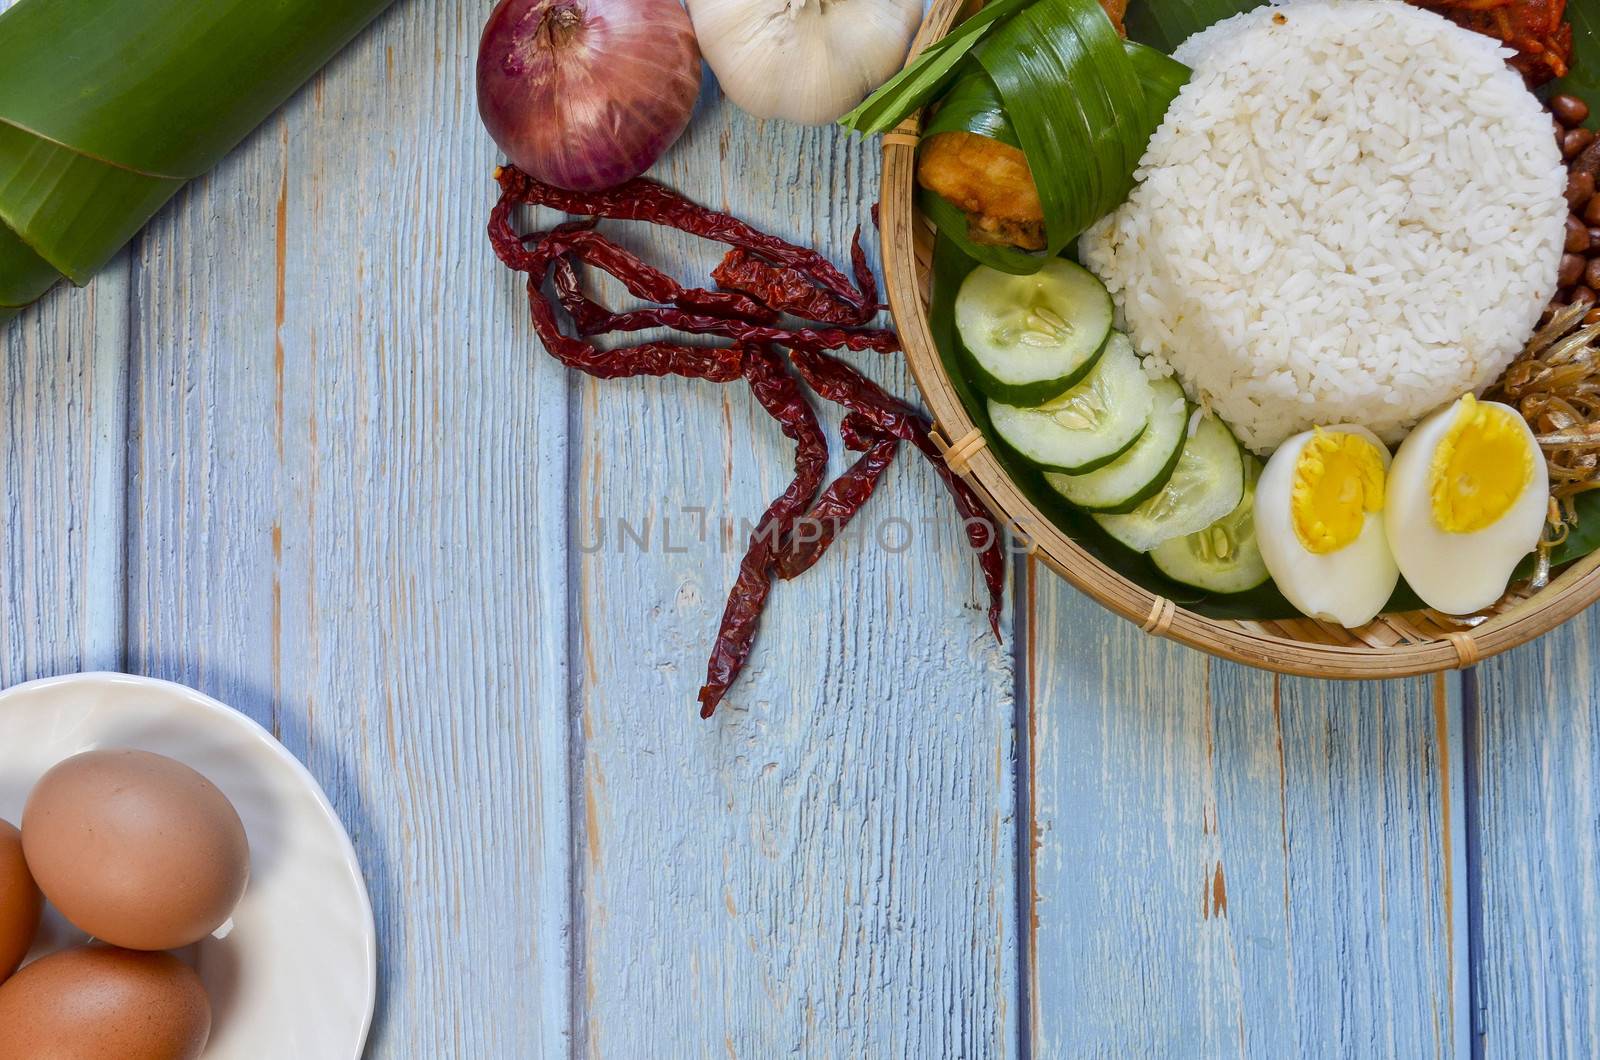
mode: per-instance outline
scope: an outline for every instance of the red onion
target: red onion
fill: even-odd
[[[487,22],[480,44],[477,71],[479,112],[491,136],[516,166],[538,179],[574,191],[598,191],[621,183],[648,169],[682,133],[691,114],[700,84],[700,56],[689,18],[677,0],[500,0]]]

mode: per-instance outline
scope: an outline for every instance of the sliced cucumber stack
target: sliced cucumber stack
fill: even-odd
[[[1244,492],[1244,463],[1242,450],[1226,426],[1214,416],[1205,416],[1186,442],[1177,465],[1163,489],[1127,514],[1095,515],[1095,520],[1115,539],[1137,552],[1150,552],[1160,544],[1204,530],[1239,506]]]
[[[1011,275],[983,265],[973,270],[963,283],[955,301],[955,322],[972,369],[973,382],[989,397],[1012,405],[1031,406],[1057,396],[1081,380],[1100,358],[1113,328],[1112,299],[1103,284],[1083,267],[1063,259],[1052,259],[1032,275]]]
[[[1118,542],[1150,558],[1168,578],[1210,592],[1230,594],[1254,589],[1270,578],[1256,542],[1253,499],[1260,463],[1243,451],[1221,420],[1206,415],[1191,433],[1192,407],[1175,378],[1151,382],[1126,336],[1113,330],[1113,302],[1102,282],[1078,264],[1055,258],[1031,275],[1013,275],[980,265],[966,277],[954,302],[954,317],[971,380],[987,397],[989,417],[997,434],[1012,450],[1044,471],[1047,483],[1071,504],[1087,512]]]
[[[1149,423],[1134,445],[1126,453],[1099,469],[1084,475],[1045,474],[1046,481],[1069,502],[1088,511],[1107,513],[1128,513],[1162,489],[1171,476],[1185,445],[1191,408],[1180,385],[1175,379],[1166,378],[1152,384],[1154,399]]]
[[[995,430],[1006,443],[1024,457],[1047,470],[1076,475],[1083,475],[1117,459],[1138,441],[1151,417],[1155,401],[1154,390],[1126,336],[1113,332],[1099,361],[1082,382],[1035,408],[1019,408],[990,399],[987,407]]]
[[[1255,484],[1261,469],[1260,461],[1246,455],[1245,489],[1243,498],[1235,509],[1211,526],[1194,534],[1161,543],[1150,554],[1152,561],[1164,574],[1178,582],[1216,593],[1240,593],[1256,588],[1268,580],[1269,573],[1257,544],[1254,520]]]

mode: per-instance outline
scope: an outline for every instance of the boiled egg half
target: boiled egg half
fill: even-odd
[[[1260,552],[1275,583],[1287,599],[1308,616],[1350,627],[1364,625],[1381,611],[1396,587],[1399,572],[1385,536],[1384,509],[1391,455],[1376,434],[1355,424],[1316,428],[1288,439],[1269,459],[1257,485],[1255,519]]]
[[[1523,416],[1505,404],[1479,401],[1471,393],[1423,421],[1401,445],[1390,471],[1383,518],[1400,571],[1420,598],[1432,608],[1453,615],[1470,614],[1492,605],[1502,596],[1517,564],[1538,545],[1547,516],[1549,493],[1547,464]]]

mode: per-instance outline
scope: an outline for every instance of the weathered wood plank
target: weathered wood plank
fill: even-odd
[[[1443,679],[1366,685],[1279,679],[1143,636],[1046,574],[1038,581],[1027,644],[1034,778],[1032,1030],[1036,1056],[1453,1056],[1466,993],[1454,900],[1459,881],[1460,801],[1453,780],[1452,700]]]
[[[58,289],[8,323],[0,323],[0,352],[4,357],[0,386],[0,515],[5,531],[0,543],[0,687],[36,677],[93,669],[115,669],[120,664],[123,603],[125,372],[128,319],[128,269],[125,255],[106,268],[88,290]]]
[[[4,374],[0,378],[0,506],[4,529],[0,550],[0,687],[39,677],[85,670],[118,668],[122,659],[124,604],[126,369],[129,323],[129,261],[125,252],[110,263],[85,292],[60,286],[31,308],[0,324],[0,350],[4,356]],[[0,0],[1,13],[17,0]]]
[[[777,586],[750,668],[713,721],[696,720],[695,693],[744,541],[741,519],[756,518],[792,475],[793,449],[743,388],[677,380],[578,384],[573,522],[586,551],[577,558],[575,667],[582,733],[580,791],[581,1051],[590,1056],[1010,1056],[1016,1036],[1011,662],[981,617],[981,590],[935,475],[906,453],[862,517],[896,549],[913,530],[903,552],[861,542],[838,548],[802,579]],[[699,199],[842,257],[876,193],[877,153],[834,132],[758,122],[712,100],[658,174]],[[676,275],[704,277],[716,257],[693,240],[634,231],[628,237]],[[853,359],[898,393],[915,395],[901,361],[865,355]],[[617,519],[649,526],[645,547],[618,541]],[[712,532],[700,541],[685,507],[706,508]],[[942,545],[921,529],[926,521],[946,530]]]
[[[377,913],[382,991],[373,1052],[398,1057],[562,1055],[566,1050],[568,857],[564,490],[567,382],[520,325],[519,294],[496,265],[483,237],[494,153],[475,116],[471,71],[482,11],[466,5],[400,4],[211,176],[191,186],[140,244],[133,353],[131,668],[197,685],[265,722],[321,781],[354,837]]]
[[[1469,694],[1468,749],[1477,833],[1475,870],[1481,904],[1473,973],[1477,1006],[1473,1025],[1482,1056],[1593,1056],[1600,1042],[1600,860],[1600,694],[1596,687],[1593,658],[1597,611],[1591,610],[1538,642],[1483,664],[1477,672],[1476,703]]]

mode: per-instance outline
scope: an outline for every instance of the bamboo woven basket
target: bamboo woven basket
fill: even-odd
[[[1286,674],[1347,679],[1376,679],[1409,676],[1468,666],[1537,638],[1600,600],[1600,552],[1576,562],[1536,593],[1515,586],[1489,611],[1463,619],[1428,611],[1384,615],[1353,631],[1313,620],[1243,621],[1207,618],[1155,595],[1100,562],[1059,529],[1018,488],[991,453],[949,379],[931,333],[928,319],[933,227],[915,206],[914,170],[920,118],[913,118],[883,138],[881,215],[886,285],[893,314],[916,382],[938,426],[938,438],[953,469],[964,475],[1002,523],[1027,527],[1039,559],[1081,591],[1150,634],[1166,637],[1222,658]],[[966,0],[935,0],[912,49],[913,55],[948,32],[968,5]]]

